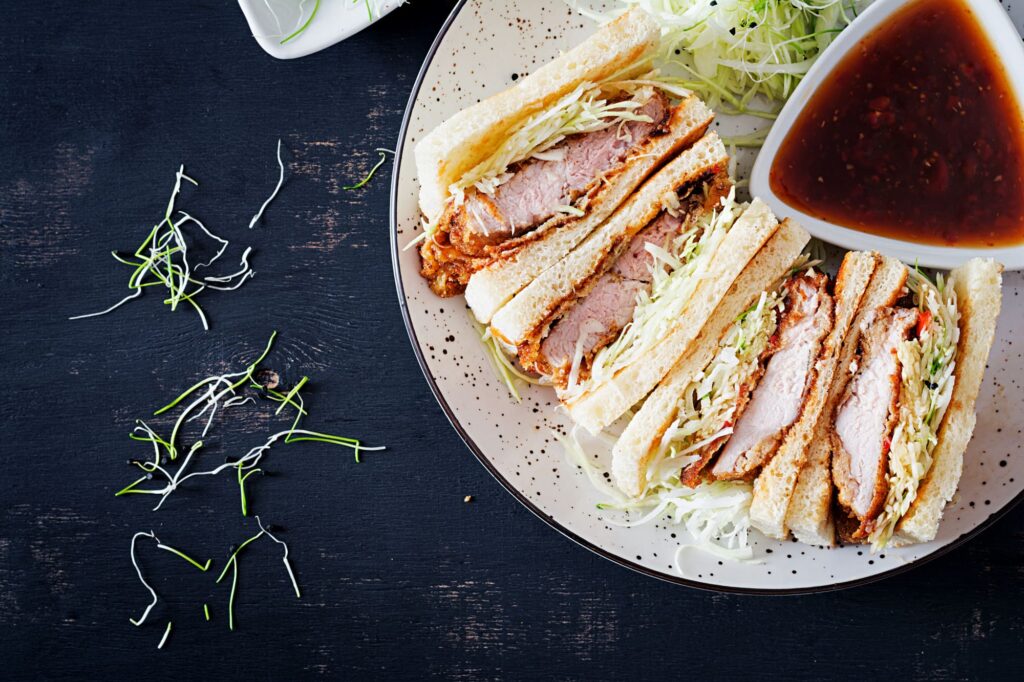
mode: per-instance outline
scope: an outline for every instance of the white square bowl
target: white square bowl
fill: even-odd
[[[769,180],[769,173],[776,154],[786,135],[819,87],[829,76],[836,65],[865,37],[894,13],[915,0],[876,0],[829,46],[800,83],[774,123],[756,160],[751,175],[751,192],[769,204],[777,215],[794,219],[819,239],[848,249],[872,250],[926,267],[953,268],[976,256],[994,258],[1010,270],[1024,270],[1024,244],[998,248],[971,248],[923,244],[881,236],[841,226],[807,214],[785,202],[772,191]],[[1010,86],[1016,96],[1018,111],[1024,111],[1024,46],[1019,33],[997,0],[961,0],[972,12],[1003,65]]]
[[[258,44],[270,55],[279,59],[291,59],[301,57],[324,49],[345,39],[369,26],[401,5],[406,0],[320,0],[315,17],[300,35],[282,45],[281,40],[295,30],[308,17],[317,0],[239,0],[240,7]]]

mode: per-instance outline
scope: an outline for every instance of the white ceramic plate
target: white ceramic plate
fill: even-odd
[[[826,53],[814,65],[786,103],[764,144],[751,173],[751,190],[769,204],[777,215],[795,219],[816,237],[849,249],[876,250],[922,266],[951,268],[975,256],[994,258],[1013,270],[1024,270],[1024,245],[987,249],[924,245],[880,236],[840,226],[807,214],[788,204],[771,191],[769,172],[775,156],[787,133],[822,82],[826,81],[834,68],[861,40],[886,21],[890,16],[914,0],[876,0],[848,29],[839,35]],[[1018,31],[997,0],[963,0],[969,7],[1004,64],[1019,105],[1024,103],[1024,51]],[[1024,12],[1017,10],[1016,14],[1019,18]]]
[[[754,535],[755,552],[762,563],[746,564],[723,562],[698,550],[683,550],[680,567],[675,560],[677,548],[690,542],[684,530],[659,522],[627,529],[615,526],[596,505],[603,500],[582,471],[568,461],[549,430],[569,427],[568,418],[555,410],[556,400],[551,390],[534,386],[524,392],[522,404],[512,401],[478,341],[462,298],[439,299],[419,275],[419,254],[402,248],[418,234],[417,187],[412,149],[419,137],[459,109],[512,85],[515,79],[577,44],[594,30],[591,22],[570,12],[562,3],[539,0],[508,2],[465,0],[456,7],[428,55],[412,93],[398,143],[392,190],[392,230],[394,269],[400,302],[414,350],[431,387],[453,426],[480,461],[511,494],[557,530],[600,555],[648,575],[691,586],[742,592],[790,592],[827,590],[877,579],[951,549],[993,522],[1024,494],[1024,451],[1021,447],[1021,417],[1024,413],[1024,362],[1010,340],[1024,333],[1024,278],[1017,272],[1005,276],[1004,308],[978,406],[977,433],[969,448],[958,496],[948,507],[936,541],[873,555],[864,547],[817,548],[791,542],[781,543]],[[720,130],[742,131],[747,121],[716,122]],[[750,157],[741,157],[740,175],[750,167]]]
[[[307,55],[326,48],[362,30],[400,6],[406,0],[320,0],[315,17],[300,35],[281,45],[282,39],[290,35],[309,18],[317,0],[239,0],[239,4],[248,23],[251,32],[258,43],[268,54],[280,59],[291,59]]]

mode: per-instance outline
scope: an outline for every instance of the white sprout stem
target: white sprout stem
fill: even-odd
[[[262,531],[276,543],[283,547],[284,554],[282,559],[292,584],[297,598],[301,598],[301,593],[296,579],[288,558],[289,554],[289,549],[287,544],[280,540],[264,527],[258,515],[255,518],[258,525]]]
[[[200,263],[196,265],[196,269],[203,267],[208,267],[219,259],[230,244],[228,240],[224,239],[213,233],[199,220],[195,218],[186,212],[179,209],[179,211],[186,219],[190,220],[194,223],[210,238],[220,243],[221,246],[213,257],[208,261],[204,263]]]
[[[158,471],[170,480],[171,477],[167,470],[160,466],[161,457],[160,456],[160,444],[156,441],[157,435],[144,421],[139,420],[140,426],[135,427],[134,431],[141,431],[150,437],[151,443],[154,449],[154,461],[145,463],[150,467],[150,471]]]
[[[226,376],[223,375],[218,377],[207,390],[205,394],[195,401],[192,406],[206,398],[206,405],[199,412],[185,420],[190,422],[200,417],[209,410],[210,412],[207,422],[202,431],[201,438],[205,438],[211,426],[217,410],[219,406],[220,399],[229,392],[233,394],[234,392]],[[214,395],[216,388],[222,382],[228,385],[226,389],[219,394]]]
[[[279,176],[278,181],[274,189],[251,220],[248,228],[252,229],[262,216],[266,208],[277,195],[284,181],[284,166],[281,157],[281,152],[282,142],[279,138],[277,145],[277,162],[279,166]]]
[[[223,375],[213,378],[212,385],[200,396],[184,408],[180,416],[178,421],[188,421],[192,418],[186,418],[197,406],[205,401],[207,402],[207,406],[195,416],[200,415],[212,406],[214,411],[222,398],[224,398],[228,393],[234,394],[234,390],[231,383],[227,378],[237,376],[244,376],[247,372]],[[227,387],[215,393],[217,387],[221,382],[226,383]],[[203,433],[204,438],[212,419],[212,413],[210,419]],[[173,448],[174,444],[172,441],[171,445]]]
[[[181,479],[182,475],[187,468],[195,452],[199,450],[203,444],[201,440],[195,443],[189,450],[183,462],[173,476],[168,477],[168,483],[163,489],[152,491],[155,494],[160,494],[162,497],[152,511],[158,511],[171,493],[176,489]]]
[[[278,33],[276,37],[280,37],[284,35],[283,29],[277,14],[271,5],[270,0],[263,0],[265,6],[274,20],[277,27]],[[301,16],[302,7],[306,0],[301,0],[299,6]]]
[[[167,625],[163,635],[157,647],[158,649],[162,649],[168,639],[172,629],[172,623],[170,620]]]
[[[184,179],[190,182],[196,187],[199,183],[184,173],[184,165],[181,164],[176,174],[175,184],[165,213],[165,220],[170,221],[170,217],[173,213],[177,196],[180,192],[181,186],[181,181]]]
[[[179,226],[185,222],[188,218],[182,218],[176,223],[168,220],[170,232],[179,251],[182,263],[181,268],[181,285],[176,291],[172,286],[171,293],[171,310],[174,311],[177,307],[186,291],[191,275],[191,269],[188,259],[187,251],[188,251],[187,243],[181,231]],[[164,259],[167,265],[169,271],[167,280],[171,283],[173,276],[170,271],[172,270],[172,261],[170,257]],[[203,289],[200,288],[195,294]]]
[[[177,482],[180,478],[182,474],[187,468],[195,452],[199,450],[203,445],[202,441],[197,441],[189,450],[182,464],[175,473],[173,481]]]
[[[151,603],[146,607],[141,617],[137,620],[130,618],[130,622],[136,626],[141,626],[147,618],[151,610],[158,602],[158,597],[155,591],[144,578],[136,556],[136,542],[141,537],[149,537],[159,543],[158,539],[153,531],[147,532],[138,532],[132,537],[130,553],[131,560],[140,581],[150,594],[152,599]]]
[[[69,321],[105,315],[118,308],[129,301],[138,297],[142,294],[142,289],[138,288],[134,293],[127,296],[108,308],[102,311],[74,316],[68,318]]]
[[[198,412],[185,419],[186,422],[190,422],[202,417],[209,410],[213,407],[215,412],[215,407],[216,403],[212,400],[214,387],[209,387],[199,399],[200,400],[206,399],[206,405]],[[214,384],[219,383],[221,378],[219,376]]]
[[[141,431],[149,437],[154,450],[154,463],[159,464],[161,458],[160,457],[159,444],[157,441],[157,433],[144,421],[140,419],[137,421],[137,425],[133,430],[133,432]]]
[[[153,494],[161,494],[162,498],[155,507],[153,511],[159,510],[168,497],[183,483],[191,478],[201,476],[215,476],[228,469],[240,469],[246,472],[256,467],[266,451],[281,438],[296,435],[303,435],[323,438],[323,434],[303,429],[291,429],[273,434],[264,444],[253,448],[235,462],[227,462],[210,470],[194,472],[182,476],[184,466],[189,462],[187,458],[176,474],[163,489],[145,492]],[[385,450],[387,446],[366,446],[355,442],[351,443],[340,440],[333,440],[333,444],[341,445],[360,452]]]
[[[232,291],[238,288],[248,280],[253,277],[255,273],[248,262],[248,257],[252,250],[252,247],[247,247],[241,258],[241,266],[240,270],[229,275],[204,278],[207,287],[211,289],[222,291]],[[242,277],[239,281],[231,286],[218,286],[209,282],[220,283],[228,283],[237,277]]]
[[[200,306],[190,299],[185,299],[193,306],[200,318],[204,331],[209,331],[209,326],[208,320]],[[191,296],[194,296],[202,292],[207,287],[203,286],[192,292]]]
[[[210,411],[208,418],[201,434],[201,438],[205,438],[208,432],[212,425],[213,420],[216,414],[216,407],[214,406]]]
[[[300,29],[305,13],[305,5],[308,0],[300,0],[298,8],[298,15],[295,26],[293,28],[291,33],[294,33]],[[278,25],[280,29],[280,24],[278,21]],[[275,18],[276,20],[276,13]],[[283,36],[283,30],[282,33]]]

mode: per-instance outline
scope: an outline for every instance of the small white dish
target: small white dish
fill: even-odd
[[[301,57],[324,49],[341,41],[362,30],[400,6],[406,0],[320,0],[315,16],[301,34],[282,44],[282,40],[301,27],[317,4],[317,0],[239,0],[239,4],[257,43],[270,55],[279,59],[291,59]]]
[[[863,39],[891,16],[914,0],[876,0],[849,27],[844,30],[821,56],[798,86],[776,120],[755,162],[751,175],[751,193],[768,203],[777,215],[793,218],[819,239],[848,249],[875,250],[908,262],[936,268],[952,268],[975,256],[994,258],[1010,270],[1024,270],[1024,243],[1010,247],[978,248],[928,245],[886,237],[841,226],[810,215],[788,204],[773,192],[769,180],[769,173],[777,153],[788,132],[819,87],[848,53]],[[1015,93],[1019,109],[1024,112],[1024,46],[1014,24],[997,0],[962,0],[972,12],[1004,66],[1010,86]]]

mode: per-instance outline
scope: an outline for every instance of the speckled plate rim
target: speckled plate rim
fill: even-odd
[[[750,588],[715,585],[696,580],[655,571],[606,550],[574,533],[547,515],[535,505],[501,474],[482,450],[469,435],[444,397],[428,367],[409,312],[399,260],[401,249],[398,243],[398,183],[409,123],[425,76],[448,30],[468,0],[459,0],[441,28],[426,56],[411,90],[397,139],[392,174],[389,214],[392,268],[402,317],[415,357],[434,396],[449,422],[478,461],[509,494],[548,526],[575,543],[601,557],[633,571],[665,582],[713,592],[754,595],[798,595],[831,592],[874,583],[909,571],[951,552],[988,529],[1024,500],[1024,490],[1018,493],[1014,498],[976,527],[930,553],[906,564],[872,575],[852,580],[809,587],[793,588]]]

